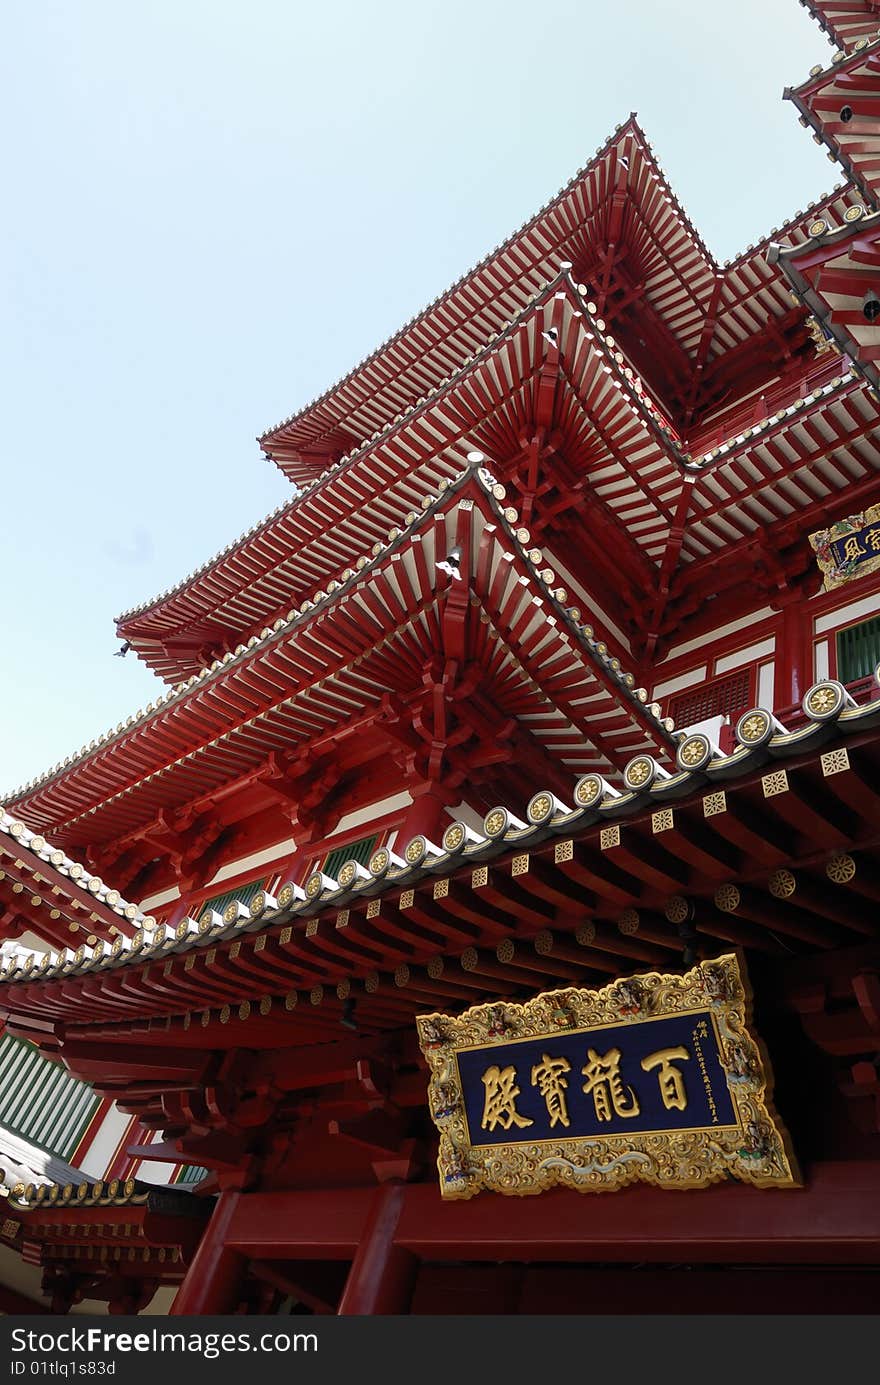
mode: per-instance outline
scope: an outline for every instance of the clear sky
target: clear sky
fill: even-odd
[[[131,655],[118,659],[113,617],[175,583],[290,495],[289,484],[261,454],[254,437],[325,389],[555,194],[633,109],[680,199],[715,255],[729,258],[833,186],[840,176],[780,95],[832,51],[798,0],[604,0],[451,0],[427,5],[401,0],[234,0],[75,0],[7,0],[0,71],[5,138],[2,237],[2,601],[0,605],[0,798],[150,701],[162,685]]]

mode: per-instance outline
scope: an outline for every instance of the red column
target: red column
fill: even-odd
[[[231,1313],[237,1305],[246,1264],[245,1257],[227,1247],[226,1237],[240,1198],[239,1190],[226,1190],[220,1194],[198,1248],[169,1311],[171,1315],[205,1315]]]
[[[778,709],[798,705],[813,681],[812,670],[812,648],[809,636],[809,618],[805,602],[799,598],[782,606],[776,661],[776,683],[774,700]]]
[[[413,802],[409,808],[398,835],[395,849],[398,851],[416,836],[423,835],[438,845],[447,824],[446,808],[452,804],[460,801],[460,796],[434,783],[424,782],[412,788]]]
[[[403,1314],[408,1312],[419,1262],[414,1254],[395,1244],[394,1240],[403,1206],[406,1184],[390,1182],[383,1185],[376,1192],[339,1304],[338,1316]]]
[[[176,927],[188,913],[189,896],[191,892],[189,888],[181,889],[181,896],[174,904],[166,920],[167,926]]]

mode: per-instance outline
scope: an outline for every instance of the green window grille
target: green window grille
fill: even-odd
[[[207,1170],[201,1166],[184,1165],[179,1171],[174,1180],[176,1185],[191,1185],[199,1183],[207,1174]]]
[[[199,916],[207,909],[212,909],[222,915],[227,905],[236,900],[247,906],[258,892],[265,885],[265,880],[258,880],[203,901],[196,911]]]
[[[0,1040],[0,1124],[40,1148],[65,1160],[70,1160],[100,1104],[100,1099],[89,1085],[71,1077],[60,1064],[44,1057],[32,1043],[6,1034]]]
[[[371,836],[330,851],[320,869],[331,879],[336,881],[340,869],[346,861],[353,860],[364,866],[368,864],[374,851],[379,836],[375,834]]]
[[[880,615],[838,632],[836,639],[837,649],[837,675],[840,682],[847,684],[872,675],[880,660]]]

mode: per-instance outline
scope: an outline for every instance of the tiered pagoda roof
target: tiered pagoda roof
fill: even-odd
[[[628,579],[638,590],[664,583],[679,560],[678,536],[671,560],[666,550],[671,528],[685,529],[675,507],[690,463],[711,466],[719,454],[750,442],[754,426],[782,422],[833,375],[827,361],[818,361],[803,306],[792,307],[789,284],[771,255],[771,245],[798,246],[818,214],[842,214],[857,197],[845,186],[724,267],[714,261],[676,204],[637,124],[632,118],[553,204],[331,391],[262,439],[271,455],[313,458],[296,476],[304,492],[170,591],[117,619],[119,634],[169,682],[189,676],[341,573],[354,558],[460,467],[468,450],[482,450],[497,477],[516,486],[531,509],[539,464],[542,521],[557,533],[574,503],[631,538]],[[625,396],[635,394],[643,428],[654,434],[654,442],[639,442]],[[553,358],[544,335],[561,315],[561,359]],[[608,563],[600,574],[602,544],[589,550],[594,582],[609,584]],[[611,376],[597,401],[596,370]],[[323,445],[343,428],[346,446]],[[580,378],[568,379],[568,362],[575,363]],[[579,317],[575,342],[569,324]]]
[[[880,188],[880,134],[878,130],[878,110],[880,106],[880,14],[875,14],[875,28],[870,37],[864,36],[857,39],[851,51],[838,50],[834,61],[825,68],[815,68],[805,82],[785,93],[800,112],[802,122],[813,129],[817,140],[827,146],[830,155],[840,163],[871,209],[877,208]]]
[[[784,960],[872,939],[878,886],[877,735],[880,699],[855,708],[841,686],[827,682],[807,694],[806,723],[785,731],[767,710],[755,709],[739,721],[737,750],[725,756],[701,734],[681,741],[671,773],[647,754],[636,755],[613,783],[592,772],[579,780],[565,800],[547,786],[537,790],[520,818],[504,805],[488,811],[481,832],[453,821],[437,844],[419,837],[376,852],[367,870],[350,861],[333,880],[317,872],[302,888],[293,880],[274,899],[261,892],[251,903],[116,942],[111,953],[84,948],[32,962],[11,958],[0,982],[0,1009],[14,1032],[36,1040],[168,1138],[153,1157],[186,1152],[201,1158],[201,1092],[214,1078],[217,1054],[236,1047],[273,1053],[280,1048],[344,1042],[346,1007],[356,1001],[358,1030],[366,1036],[397,1029],[424,1009],[458,1007],[488,994],[513,995],[540,985],[674,966],[687,920],[706,945],[734,943]],[[857,1052],[868,1040],[847,1018],[841,1054]],[[260,1087],[263,1059],[249,1061],[248,1082]],[[313,1067],[297,1068],[304,1087],[319,1079]]]
[[[353,804],[369,802],[370,756],[413,766],[441,723],[444,770],[460,783],[466,761],[479,779],[481,747],[504,729],[502,782],[511,798],[524,791],[523,774],[560,786],[581,772],[619,773],[632,754],[671,748],[670,728],[632,692],[671,638],[731,619],[755,599],[774,602],[797,584],[819,581],[803,537],[873,490],[878,469],[878,400],[859,370],[832,350],[803,302],[792,308],[790,260],[815,248],[808,231],[818,220],[862,214],[860,193],[844,186],[724,267],[715,262],[675,200],[637,122],[631,117],[565,189],[514,236],[323,397],[263,437],[265,449],[304,486],[299,496],[170,593],[120,619],[120,633],[173,687],[144,710],[6,798],[17,814],[141,898],[189,875],[194,862],[266,837],[267,824],[296,825],[305,779],[332,750]],[[486,667],[482,713],[472,697],[468,728],[455,710],[468,699],[467,663]],[[438,563],[464,543],[467,604]]]
[[[144,925],[145,916],[138,906],[123,899],[121,895],[60,848],[53,846],[15,817],[0,809],[0,927],[7,938],[31,929],[48,942],[65,947],[72,933],[84,933],[92,944],[135,932]]]
[[[871,115],[880,92],[880,0],[802,0],[842,51],[789,95],[850,180],[725,266],[715,261],[674,196],[634,116],[530,221],[324,395],[261,436],[261,447],[299,489],[291,500],[173,589],[118,619],[119,634],[170,685],[149,706],[10,796],[0,815],[0,936],[37,935],[46,952],[15,948],[0,970],[0,1018],[163,1138],[127,1151],[134,1158],[191,1162],[210,1171],[199,1191],[326,1186],[327,1163],[348,1193],[377,1177],[412,1177],[429,1141],[414,1016],[680,966],[740,946],[779,983],[770,989],[838,1068],[832,1081],[860,1107],[876,1099],[877,910],[880,882],[880,694],[821,679],[782,725],[768,706],[740,716],[729,751],[701,731],[679,732],[648,695],[656,659],[677,642],[819,585],[805,534],[876,498],[880,463],[880,329],[863,310],[866,279],[880,268],[880,144]],[[7,1178],[0,1241],[43,1269],[47,1293],[89,1293],[136,1312],[160,1284],[177,1284],[200,1238],[205,1200],[137,1184],[69,1182]],[[408,828],[334,867],[326,847],[344,813],[367,835],[402,789],[447,805],[442,827]],[[235,869],[296,843],[289,881],[226,904],[194,906],[222,866]],[[175,898],[173,923],[159,924],[120,895]]]
[[[380,542],[432,493],[460,471],[469,452],[482,450],[494,460],[523,453],[522,435],[541,427],[564,434],[568,465],[576,481],[588,464],[599,507],[605,505],[610,520],[626,524],[648,556],[660,550],[681,481],[675,462],[684,460],[669,426],[623,361],[595,306],[587,304],[564,272],[470,361],[434,391],[265,523],[257,534],[229,555],[239,573],[226,602],[217,605],[217,587],[230,573],[212,567],[150,612],[150,622],[162,620],[172,635],[149,642],[137,619],[120,623],[136,649],[168,676],[202,667],[191,644],[188,665],[166,647],[181,638],[181,624],[215,622],[215,630],[247,632],[279,612],[279,592],[301,601],[338,576],[373,543]],[[548,343],[543,333],[554,328],[560,335],[560,351],[548,362]]]
[[[310,465],[302,459],[340,431],[349,439],[341,454],[384,430],[401,413],[432,392],[538,295],[564,262],[614,328],[631,362],[666,400],[667,411],[679,430],[708,404],[710,365],[763,330],[768,312],[782,319],[791,307],[784,285],[764,256],[769,238],[723,266],[715,260],[675,197],[635,117],[631,116],[563,190],[507,241],[320,398],[261,436],[261,445],[298,483],[315,478],[334,457],[334,448],[327,444]],[[803,239],[805,213],[799,213],[786,227],[773,229],[773,236],[786,241]],[[658,362],[650,351],[661,344],[671,356]],[[695,390],[695,366],[707,372]]]
[[[69,953],[34,970],[12,958],[0,980],[0,1009],[14,1032],[55,1048],[74,1071],[172,1139],[185,1136],[222,1050],[262,1050],[340,1040],[345,1005],[356,998],[358,1027],[365,1035],[399,1027],[417,1012],[459,1004],[488,993],[513,994],[557,977],[560,982],[672,965],[681,948],[680,927],[690,919],[700,936],[784,958],[845,946],[875,936],[880,810],[877,764],[880,698],[857,708],[839,683],[818,684],[805,698],[806,722],[790,732],[759,707],[740,719],[737,750],[725,756],[701,733],[681,741],[671,773],[644,752],[632,758],[617,786],[594,772],[580,778],[566,801],[545,786],[533,795],[521,818],[504,805],[490,810],[480,832],[453,821],[438,844],[421,837],[376,852],[368,869],[349,861],[334,880],[317,872],[302,888],[293,881],[272,898],[261,891],[247,910],[241,905],[116,943],[111,954]],[[260,1087],[258,1063],[247,1080]]]
[[[42,1269],[42,1289],[55,1312],[63,1313],[81,1299],[108,1299],[116,1311],[136,1313],[146,1306],[160,1286],[178,1286],[202,1232],[210,1205],[185,1192],[152,1188],[135,1180],[100,1182],[19,1182],[0,1190],[4,1199],[0,1243],[19,1252],[25,1263]]]
[[[880,29],[880,3],[876,0],[800,0],[832,42],[836,43],[841,49],[846,49],[861,39],[874,37]]]
[[[826,144],[830,158],[840,164],[861,197],[843,210],[817,215],[808,228],[810,240],[798,246],[776,246],[772,253],[792,285],[796,298],[809,308],[824,335],[834,342],[875,394],[880,393],[880,327],[867,298],[876,291],[880,261],[880,110],[880,9],[874,0],[802,0],[838,46],[829,65],[814,67],[806,81],[784,93],[798,108],[802,124],[812,127],[815,141]]]
[[[603,314],[616,296],[647,301],[656,320],[664,322],[667,346],[680,352],[698,341],[702,326],[701,301],[711,289],[713,260],[674,195],[634,116],[630,116],[571,182],[504,243],[324,395],[287,420],[262,434],[261,446],[295,482],[313,479],[333,459],[387,426],[418,399],[430,393],[524,308],[557,272],[561,260],[570,260],[576,277],[586,281]],[[624,280],[613,267],[628,251]]]
[[[75,924],[94,939],[26,981],[6,968],[14,1022],[51,1047],[147,1024],[152,1042],[170,1046],[199,993],[226,1010],[253,991],[271,1012],[282,992],[265,993],[271,962],[286,988],[351,984],[389,956],[424,969],[456,944],[483,947],[507,911],[570,932],[572,917],[618,904],[657,912],[671,893],[705,897],[726,882],[765,878],[771,853],[814,866],[816,752],[829,733],[827,720],[693,763],[640,682],[661,641],[750,599],[783,597],[813,569],[803,535],[876,490],[880,399],[870,387],[874,345],[847,307],[835,255],[872,257],[873,220],[858,189],[844,186],[724,267],[714,261],[672,194],[634,117],[629,119],[566,188],[518,232],[325,395],[263,436],[263,448],[302,489],[293,500],[171,592],[120,619],[120,632],[173,687],[126,722],[11,796],[0,839],[10,928],[37,927],[58,947]],[[101,881],[97,869],[140,898],[250,845],[303,834],[331,786],[349,809],[374,803],[378,761],[388,784],[442,783],[487,816],[485,836],[453,823],[455,845],[405,844],[398,863],[300,891],[244,920],[183,926],[179,940],[148,943],[141,914]],[[830,783],[846,800],[832,846],[867,848],[868,775],[844,774]],[[798,791],[754,805],[757,756],[796,756]],[[766,835],[696,790],[698,782],[732,781],[766,827]],[[816,96],[872,60],[874,41],[859,30],[853,50],[813,83]],[[500,881],[498,859],[540,857],[558,825],[572,851]],[[878,707],[843,710],[838,723],[864,758]],[[837,34],[870,16],[864,6],[811,5]],[[824,302],[855,345],[851,360],[826,346]],[[616,952],[654,962],[674,940],[662,926],[640,954],[612,934]],[[381,923],[384,893],[395,887],[409,918],[389,929]],[[470,915],[459,876],[466,862],[486,894]],[[378,1024],[400,1010],[374,987],[363,994]],[[240,928],[257,929],[262,957],[244,970]],[[525,802],[541,784],[528,825],[493,804]],[[607,872],[623,817],[637,840]],[[105,1049],[76,1060],[100,1084]],[[578,839],[595,827],[587,865],[577,866]],[[314,923],[326,905],[345,932]],[[767,940],[747,922],[737,934],[762,947]],[[154,1090],[132,1108],[156,1116]],[[829,932],[810,924],[801,939],[820,943]],[[16,911],[25,890],[34,890],[24,918]],[[307,1039],[328,1025],[312,1014]],[[200,1023],[215,1037],[213,1006]],[[68,858],[79,848],[89,870]]]
[[[16,809],[41,826],[50,822],[61,841],[97,842],[115,838],[132,847],[145,821],[183,834],[183,851],[204,851],[207,816],[213,825],[212,843],[225,826],[216,791],[230,779],[261,788],[266,805],[297,805],[302,756],[320,756],[322,745],[370,735],[371,757],[389,753],[416,758],[449,741],[453,776],[475,778],[484,753],[494,763],[505,742],[522,768],[547,762],[547,773],[564,778],[594,769],[607,774],[641,750],[662,754],[674,744],[670,727],[577,610],[510,507],[503,507],[504,490],[474,464],[343,578],[184,686],[172,690],[129,725],[109,734],[72,764],[34,784],[16,800]],[[433,698],[437,684],[450,704],[443,726]],[[460,550],[460,577],[441,566]],[[455,713],[456,700],[467,706],[468,733]]]

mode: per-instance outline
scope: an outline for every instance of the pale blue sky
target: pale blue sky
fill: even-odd
[[[159,682],[131,656],[115,660],[114,616],[174,583],[287,497],[289,485],[259,451],[254,437],[319,393],[526,219],[584,163],[617,123],[635,109],[682,203],[717,257],[730,257],[832,186],[840,176],[780,96],[832,50],[796,0],[627,0],[626,4],[557,0],[450,0],[436,6],[392,0],[325,0],[320,6],[265,0],[149,0],[140,7],[102,0],[11,0],[5,10],[0,96],[4,118],[2,495],[4,596],[0,608],[0,794],[36,775],[153,698]]]

